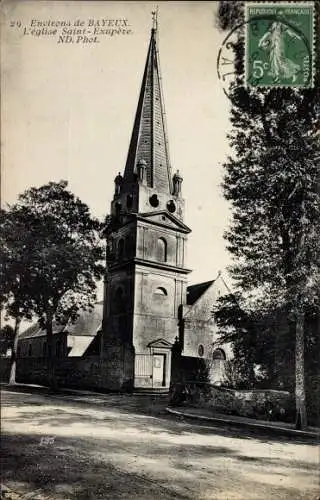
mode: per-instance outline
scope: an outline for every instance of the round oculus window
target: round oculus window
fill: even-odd
[[[155,194],[153,194],[149,199],[149,201],[152,207],[158,207],[159,205],[159,200],[157,195]]]
[[[204,355],[204,347],[201,343],[198,347],[198,355],[201,357],[205,356]]]
[[[170,213],[174,213],[176,210],[176,206],[174,202],[172,201],[174,200],[170,200],[167,204],[167,208]]]

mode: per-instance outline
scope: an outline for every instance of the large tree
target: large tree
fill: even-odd
[[[24,319],[32,319],[32,302],[30,292],[30,285],[31,283],[29,271],[27,246],[28,242],[25,240],[26,232],[26,225],[25,214],[15,206],[8,209],[0,209],[0,216],[0,295],[1,311],[5,310],[4,320],[13,319],[14,324],[13,331],[10,372],[9,379],[9,384],[15,384],[16,378],[16,364],[18,339],[21,322]]]
[[[103,261],[104,249],[100,236],[101,225],[97,219],[91,217],[88,206],[67,189],[67,182],[61,181],[57,183],[51,182],[39,188],[32,188],[24,192],[3,217],[3,226],[17,224],[14,236],[5,234],[5,253],[13,255],[11,259],[7,259],[8,265],[3,267],[4,276],[11,293],[11,302],[7,301],[8,313],[15,318],[21,318],[26,310],[31,311],[38,317],[39,325],[47,331],[48,375],[50,383],[54,386],[53,320],[64,321],[66,317],[73,320],[77,317],[79,310],[92,307],[96,297],[96,283],[104,273]],[[14,287],[15,280],[19,282],[19,289],[21,293],[23,310],[18,312],[19,296]]]
[[[317,246],[320,238],[319,183],[319,142],[320,114],[319,68],[317,68],[315,87],[310,89],[279,88],[257,89],[245,87],[243,69],[244,27],[238,30],[238,39],[234,45],[236,78],[228,90],[232,102],[231,115],[232,129],[228,137],[233,152],[225,164],[224,195],[232,205],[232,223],[225,235],[228,247],[234,260],[231,272],[237,292],[241,294],[243,301],[243,310],[278,310],[280,306],[285,313],[289,330],[294,332],[295,346],[295,383],[297,426],[304,427],[307,423],[305,400],[304,364],[306,311],[315,309],[319,301],[319,257]],[[224,2],[220,3],[218,17],[221,29],[229,31],[244,20],[243,2]]]

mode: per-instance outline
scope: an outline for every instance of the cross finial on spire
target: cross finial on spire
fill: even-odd
[[[152,16],[153,24],[152,29],[156,31],[158,26],[158,5],[155,11],[152,11]]]

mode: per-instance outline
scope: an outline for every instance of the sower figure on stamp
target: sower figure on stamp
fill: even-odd
[[[287,26],[280,21],[274,21],[271,26],[261,38],[259,42],[259,47],[269,51],[270,69],[269,74],[277,81],[282,77],[285,79],[292,79],[293,84],[297,78],[297,74],[302,68],[285,55],[285,36],[288,35],[293,38],[300,39],[299,35],[295,33]]]

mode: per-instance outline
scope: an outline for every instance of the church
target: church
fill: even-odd
[[[209,369],[210,378],[213,383],[222,383],[225,360],[231,356],[230,346],[217,346],[216,341],[216,328],[212,315],[213,306],[219,296],[229,292],[221,275],[204,283],[188,286],[188,277],[191,271],[187,266],[186,258],[188,237],[191,231],[185,220],[185,201],[183,197],[183,179],[179,169],[173,172],[170,163],[157,43],[157,21],[154,19],[126,163],[123,172],[116,175],[110,213],[107,217],[104,233],[106,240],[106,271],[103,303],[95,312],[95,322],[88,320],[90,324],[90,335],[86,330],[86,322],[79,318],[80,326],[71,326],[73,349],[68,349],[68,327],[59,330],[59,351],[60,363],[64,357],[77,356],[90,358],[90,344],[98,335],[100,348],[92,354],[99,355],[99,372],[97,385],[101,388],[116,390],[169,390],[173,368],[172,348],[179,344],[182,357],[189,360],[204,359]],[[19,343],[21,357],[41,355],[41,345],[37,354],[32,347],[44,333],[39,330],[29,335],[27,330],[22,336]],[[89,338],[86,349],[76,349],[77,338]]]

